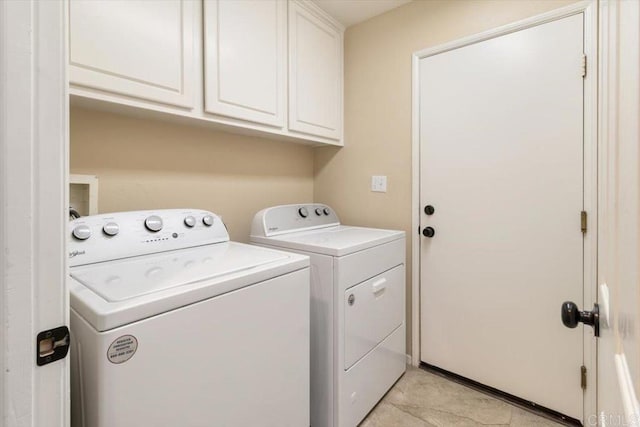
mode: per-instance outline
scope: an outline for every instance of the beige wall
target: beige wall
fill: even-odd
[[[72,107],[70,131],[71,150],[70,173],[98,175],[99,181],[99,212],[107,212],[144,209],[189,207],[206,209],[222,215],[233,240],[247,241],[254,213],[267,206],[290,203],[311,202],[313,197],[313,148],[297,144],[230,134],[203,128],[123,116]]]
[[[413,2],[348,29],[345,35],[345,149],[322,148],[315,151],[314,201],[334,206],[344,223],[379,227],[403,229],[408,233],[407,250],[407,303],[408,317],[407,340],[409,353],[411,342],[411,262],[411,237],[415,230],[411,230],[411,57],[413,52],[437,45],[554,9],[574,2],[562,0],[414,0]],[[370,192],[370,178],[374,175],[388,175],[388,193],[374,193]]]

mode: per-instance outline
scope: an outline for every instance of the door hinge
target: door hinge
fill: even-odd
[[[587,71],[587,56],[583,54],[582,56],[581,67],[581,75],[584,79],[586,77]]]
[[[581,375],[581,387],[584,391],[587,387],[587,369],[584,365],[580,367]]]
[[[587,212],[585,211],[581,211],[581,221],[580,219],[581,227],[581,231],[583,234],[587,232]]]

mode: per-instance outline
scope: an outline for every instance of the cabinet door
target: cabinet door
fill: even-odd
[[[211,113],[279,127],[284,127],[285,110],[286,38],[286,0],[205,0],[204,24],[205,28],[205,111]]]
[[[195,3],[191,0],[136,0],[120,1],[98,0],[70,0],[70,84],[161,103],[192,108],[194,103],[193,95],[194,83],[194,61]]]
[[[291,1],[289,12],[289,129],[291,130],[338,140],[342,140],[342,123],[343,99],[342,95],[343,79],[342,59],[343,55],[343,31],[325,17],[311,5]]]

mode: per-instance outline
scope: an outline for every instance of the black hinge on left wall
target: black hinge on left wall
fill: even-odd
[[[587,370],[586,366],[582,365],[580,369],[581,373],[581,388],[584,390],[586,390],[587,386]]]

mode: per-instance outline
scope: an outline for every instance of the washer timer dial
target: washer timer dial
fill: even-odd
[[[161,218],[159,216],[155,215],[151,215],[145,219],[145,226],[149,231],[156,232],[162,230],[163,226],[163,222]]]

